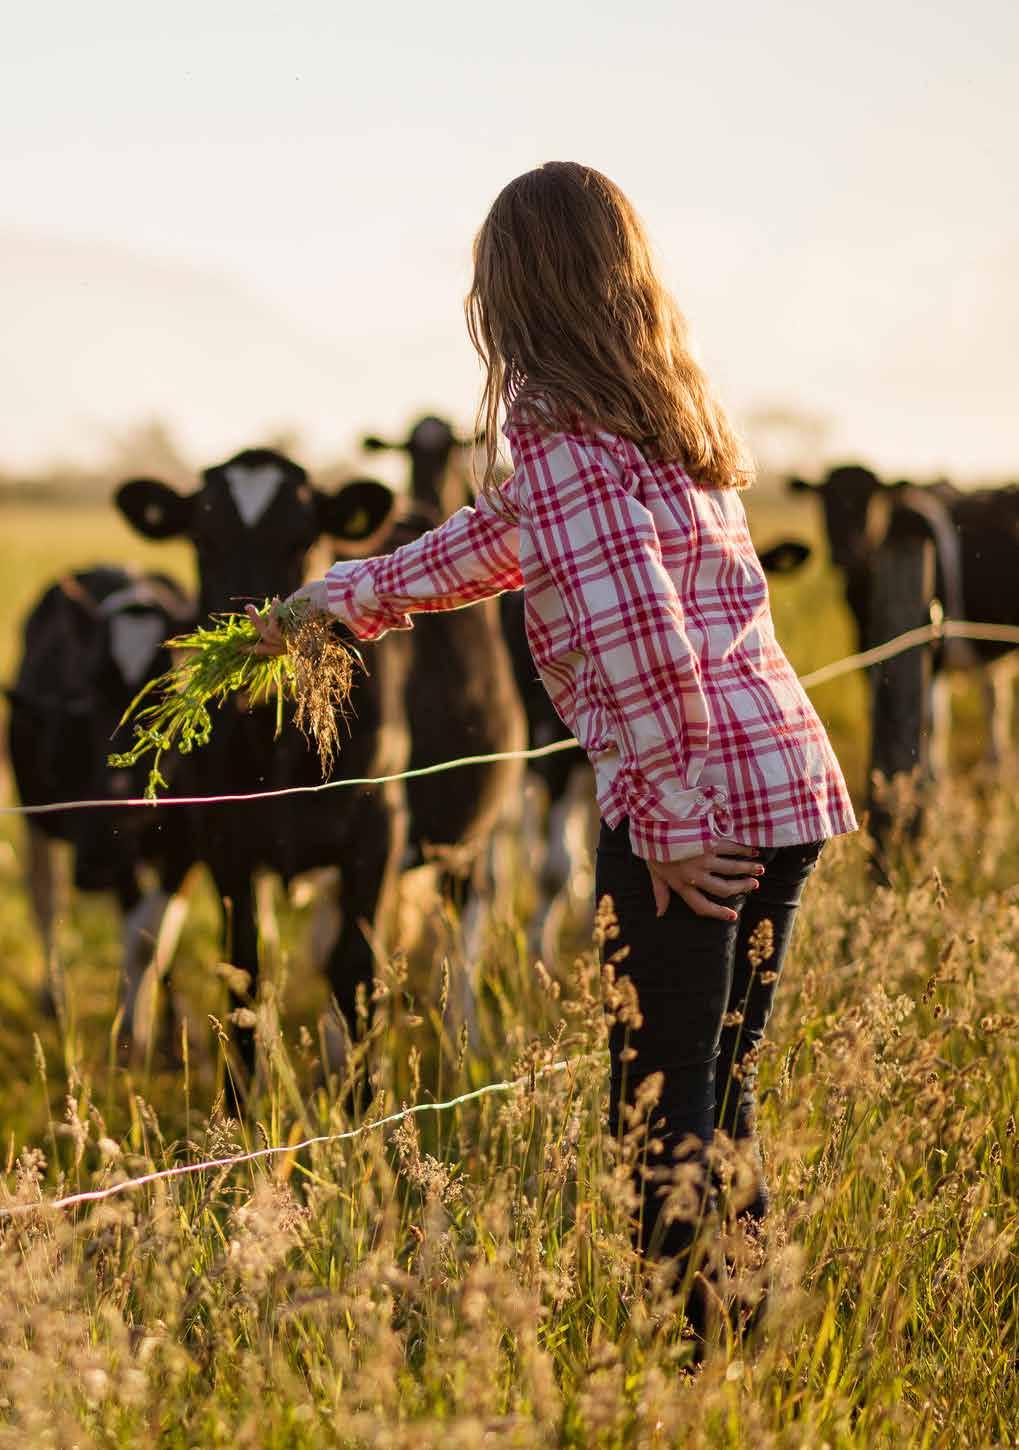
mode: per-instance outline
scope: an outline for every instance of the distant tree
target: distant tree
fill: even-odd
[[[157,418],[139,422],[109,435],[107,454],[101,470],[110,479],[116,480],[131,476],[152,476],[178,486],[187,486],[193,482],[195,469],[192,461],[183,453],[168,424]]]
[[[820,469],[825,457],[825,449],[832,430],[832,419],[788,403],[772,403],[758,406],[743,417],[743,432],[757,462],[760,481],[766,485],[778,486],[788,474],[799,473],[810,474]]]

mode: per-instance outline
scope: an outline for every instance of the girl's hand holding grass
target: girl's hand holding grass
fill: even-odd
[[[299,614],[328,614],[329,610],[325,580],[316,580],[304,585],[281,603],[278,599],[274,600],[268,611],[260,611],[255,605],[246,605],[246,614],[260,637],[251,652],[256,656],[273,657],[286,653],[288,646],[280,622]]]
[[[354,682],[354,665],[362,663],[356,650],[340,642],[333,629],[334,619],[328,612],[325,581],[316,581],[295,592],[285,601],[246,609],[246,615],[214,615],[209,624],[168,642],[183,653],[182,663],[146,685],[125,712],[120,724],[133,723],[135,741],[129,751],[109,757],[113,767],[130,767],[147,754],[154,756],[145,795],[151,799],[166,783],[158,769],[163,755],[172,748],[184,755],[209,742],[214,724],[210,706],[222,707],[231,696],[242,696],[249,708],[274,703],[277,737],[284,726],[284,698],[294,701],[293,722],[317,747],[323,778],[329,778],[339,744],[338,722],[344,719]]]

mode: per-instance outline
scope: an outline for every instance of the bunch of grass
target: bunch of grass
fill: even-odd
[[[183,662],[148,683],[131,702],[119,725],[133,724],[134,740],[129,750],[109,756],[109,765],[126,769],[151,754],[152,761],[145,794],[151,800],[168,785],[160,769],[163,756],[172,749],[183,755],[209,742],[213,727],[212,707],[220,707],[231,695],[244,694],[253,707],[275,700],[277,738],[283,730],[285,700],[294,702],[294,723],[316,747],[324,780],[330,775],[339,746],[339,722],[345,719],[359,656],[336,638],[329,615],[300,606],[276,606],[277,619],[288,648],[282,656],[256,656],[252,647],[259,641],[256,629],[246,616],[234,614],[215,615],[210,624],[168,641],[168,647],[183,654]]]

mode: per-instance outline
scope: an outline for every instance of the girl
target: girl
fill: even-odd
[[[466,305],[469,334],[486,370],[482,406],[487,456],[477,504],[388,556],[338,563],[296,595],[336,614],[365,641],[410,625],[413,612],[459,608],[505,590],[525,589],[527,631],[534,659],[556,708],[592,761],[602,822],[597,858],[597,895],[613,902],[644,1024],[629,1037],[637,1057],[626,1065],[626,1097],[651,1073],[665,1074],[658,1109],[667,1153],[691,1134],[705,1146],[717,1127],[747,1144],[758,1181],[749,1212],[760,1218],[768,1206],[754,1128],[754,1053],[731,1072],[762,1039],[801,892],[826,838],[856,829],[852,805],[824,729],[775,639],[764,576],[750,539],[738,490],[751,481],[750,465],[690,349],[683,318],[657,275],[648,243],[630,203],[606,176],[576,163],[550,163],[516,178],[499,194],[475,241],[474,278]],[[658,1222],[660,1198],[647,1193],[641,1216],[641,1247],[665,1255],[681,1253],[693,1233],[687,1224]],[[627,1052],[618,1027],[610,1037],[612,1124],[617,1124]],[[495,481],[501,409],[515,472],[500,488]],[[269,654],[284,648],[278,627],[249,609]]]

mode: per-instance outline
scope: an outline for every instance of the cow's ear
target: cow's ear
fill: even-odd
[[[792,476],[787,479],[786,483],[787,489],[791,492],[805,492],[812,491],[819,486],[812,484],[801,477],[796,476]]]
[[[811,549],[809,545],[795,540],[785,540],[762,553],[760,559],[765,571],[774,575],[787,575],[797,572],[811,556]]]
[[[117,489],[114,498],[115,506],[134,529],[145,537],[161,540],[187,534],[190,530],[194,509],[195,495],[182,495],[166,484],[157,480],[143,478],[127,481]]]
[[[455,442],[459,447],[467,449],[484,447],[487,437],[487,429],[483,428],[471,436],[459,436],[455,438]]]
[[[392,510],[394,500],[392,491],[383,484],[370,479],[352,481],[331,494],[316,491],[316,504],[319,523],[323,533],[353,543],[369,538],[386,522]]]
[[[362,448],[366,451],[406,451],[406,443],[387,440],[375,435],[367,435],[362,438]]]

